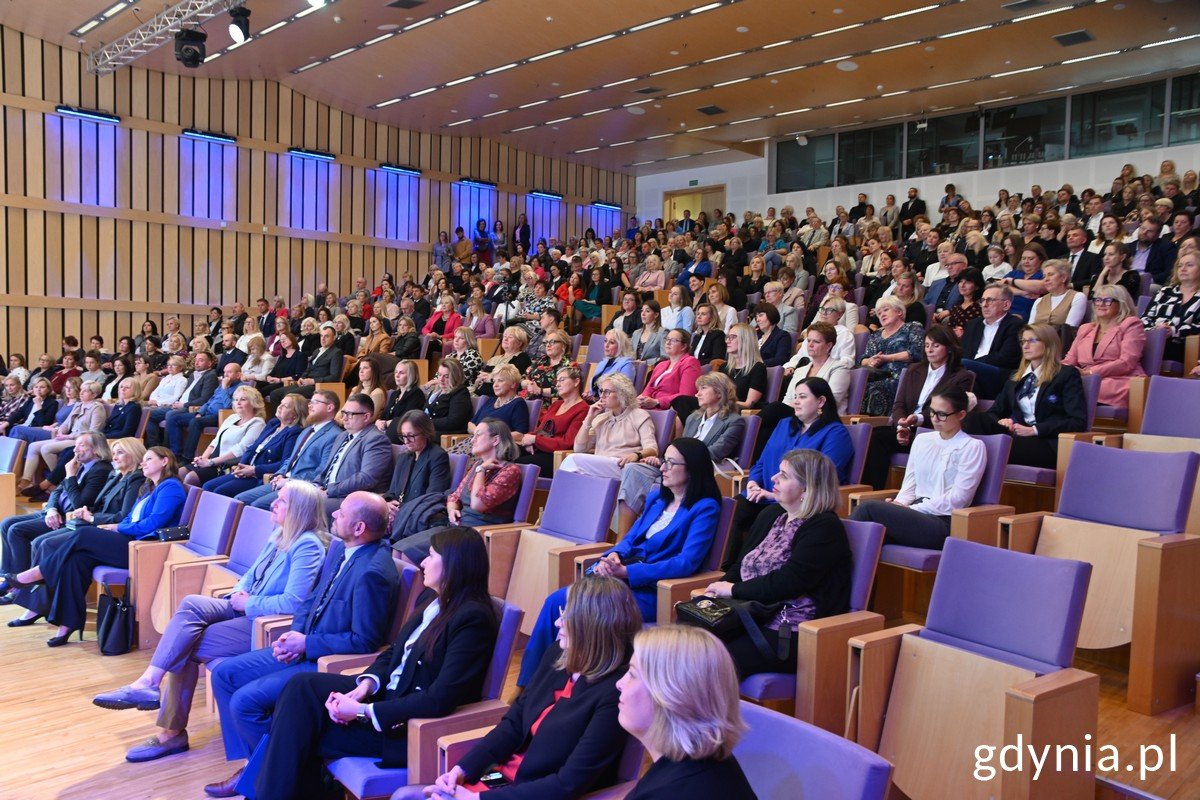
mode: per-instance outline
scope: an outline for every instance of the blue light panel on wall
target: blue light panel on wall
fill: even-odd
[[[451,185],[451,196],[455,225],[463,228],[467,238],[471,238],[479,219],[483,219],[490,232],[497,216],[497,193],[495,185],[488,182],[465,179]],[[453,231],[449,231],[452,241],[454,241]]]

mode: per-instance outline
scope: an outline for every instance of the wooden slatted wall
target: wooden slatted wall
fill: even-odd
[[[527,153],[487,139],[433,135],[383,125],[324,105],[269,80],[211,80],[199,74],[180,76],[131,67],[101,78],[86,73],[82,54],[0,26],[0,352],[57,352],[62,336],[102,334],[111,349],[118,335],[136,331],[143,319],[182,314],[186,330],[211,307],[280,294],[292,301],[322,281],[346,290],[357,276],[424,274],[438,230],[452,230],[460,218],[477,219],[480,197],[460,209],[461,176],[497,183],[482,203],[490,223],[498,215],[510,229],[520,211],[535,219],[532,187],[564,194],[546,225],[559,237],[581,234],[590,224],[603,235],[620,225],[622,215],[590,206],[595,199],[633,207],[634,177]],[[67,118],[53,112],[58,103],[116,113],[123,120],[116,126]],[[180,137],[184,127],[238,136],[236,145],[202,142]],[[333,152],[335,163],[300,159],[285,152],[291,146]],[[380,172],[381,161],[423,169],[420,179]]]

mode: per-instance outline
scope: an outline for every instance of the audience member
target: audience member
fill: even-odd
[[[267,421],[254,441],[243,449],[237,463],[201,484],[204,490],[225,496],[233,497],[262,484],[265,477],[277,473],[290,457],[301,431],[301,426],[308,415],[309,401],[297,394],[285,396],[277,408],[274,417]]]
[[[1082,325],[1069,350],[1063,360],[1063,364],[1078,368],[1080,376],[1097,375],[1101,377],[1098,403],[1127,410],[1129,403],[1129,383],[1131,378],[1145,376],[1141,361],[1146,342],[1146,331],[1129,294],[1120,286],[1106,285],[1096,289],[1091,300],[1094,312],[1094,320]]]

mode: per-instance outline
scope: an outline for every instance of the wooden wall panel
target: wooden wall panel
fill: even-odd
[[[185,332],[207,317],[207,306],[281,295],[292,304],[322,281],[343,294],[360,275],[376,282],[383,272],[418,276],[428,269],[437,232],[501,219],[510,231],[519,213],[528,213],[536,237],[567,239],[591,226],[602,236],[621,226],[624,214],[593,208],[594,198],[633,206],[634,177],[529,154],[492,140],[407,131],[368,120],[318,102],[272,81],[165,74],[134,66],[100,78],[86,73],[83,55],[0,26],[0,258],[6,262],[0,282],[0,354],[57,352],[62,336],[101,334],[109,347],[150,317],[160,326],[168,315],[180,315]],[[101,109],[123,117],[118,127],[64,117],[53,112],[56,103]],[[181,138],[185,126],[237,135],[235,146]],[[338,156],[334,163],[304,160],[285,153],[291,145],[326,150]],[[377,168],[384,160],[422,169],[420,178],[384,173]],[[562,202],[527,197],[532,188],[562,193]],[[463,186],[462,176],[496,182],[496,189]]]

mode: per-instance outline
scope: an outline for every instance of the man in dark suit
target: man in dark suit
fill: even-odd
[[[159,428],[159,424],[165,421],[169,414],[187,412],[190,408],[192,414],[208,401],[216,391],[219,381],[218,375],[213,369],[216,359],[211,353],[199,352],[194,355],[195,369],[184,392],[177,401],[169,406],[156,406],[152,408],[145,435],[145,442],[149,448],[162,443],[165,433]]]
[[[355,492],[366,491],[380,494],[385,491],[393,469],[394,461],[390,442],[385,434],[373,425],[372,421],[375,411],[374,404],[369,395],[351,394],[342,408],[344,431],[329,447],[327,457],[316,483],[325,492],[325,507],[327,515],[337,509],[348,495]]]
[[[233,306],[233,313],[228,320],[234,324],[234,332],[240,337],[243,333],[245,320],[249,317],[244,304],[240,302],[236,302]]]
[[[10,517],[0,523],[0,537],[3,541],[2,571],[6,573],[18,573],[32,567],[31,554],[33,541],[40,536],[62,528],[70,511],[75,509],[93,505],[112,471],[111,456],[106,440],[100,432],[90,431],[79,436],[73,448],[74,456],[65,463],[66,476],[50,495],[43,510],[32,513]],[[0,605],[5,605],[13,601],[0,597]]]
[[[1066,238],[1068,253],[1064,258],[1069,262],[1071,273],[1070,281],[1073,288],[1077,291],[1082,291],[1086,286],[1090,286],[1102,267],[1099,256],[1087,251],[1088,233],[1080,227],[1068,231]]]
[[[677,230],[681,233],[687,233],[691,232],[695,229],[696,225],[695,221],[691,217],[691,213],[690,209],[685,209],[683,212],[683,216],[677,226]]]
[[[269,403],[276,407],[285,394],[298,393],[311,399],[315,390],[315,384],[325,382],[341,382],[344,365],[343,353],[334,344],[338,333],[331,323],[324,323],[320,330],[320,347],[313,355],[308,366],[294,384],[286,385],[270,393]]]
[[[901,242],[915,231],[915,216],[927,214],[925,201],[919,198],[917,189],[913,187],[908,190],[908,200],[902,204],[899,214],[901,225]]]
[[[239,336],[231,332],[227,332],[222,335],[220,354],[217,365],[218,371],[223,373],[225,366],[231,363],[239,365],[244,364],[249,354],[235,347]]]
[[[384,643],[394,611],[399,578],[389,549],[381,540],[386,533],[388,512],[384,499],[364,492],[353,493],[335,514],[331,534],[337,541],[332,543],[316,588],[295,616],[291,628],[271,645],[221,662],[213,672],[211,686],[218,707],[227,759],[247,758],[270,728],[270,718],[285,684],[296,674],[316,671],[319,657],[334,654],[371,653]],[[240,770],[231,779],[204,787],[207,794],[217,797],[233,796]]]
[[[1068,184],[1064,184],[1058,191],[1056,195],[1056,210],[1060,218],[1066,214],[1071,214],[1080,218],[1083,214],[1079,200],[1073,193],[1073,188]]]
[[[269,302],[264,298],[257,299],[258,314],[257,321],[261,332],[264,338],[269,338],[275,334],[276,330],[276,317],[272,310]]]
[[[1020,317],[1009,313],[1012,305],[1012,290],[1006,285],[990,285],[985,289],[981,302],[983,316],[970,321],[965,327],[962,340],[963,366],[976,374],[975,393],[980,399],[994,399],[1020,362],[1021,355],[1019,340],[1020,331],[1026,322]]]
[[[293,479],[314,482],[320,477],[330,444],[341,435],[342,429],[333,421],[341,400],[333,391],[320,390],[315,392],[309,403],[309,413],[305,421],[305,427],[299,435],[290,457],[269,482],[237,494],[236,500],[268,511],[287,479]]]

